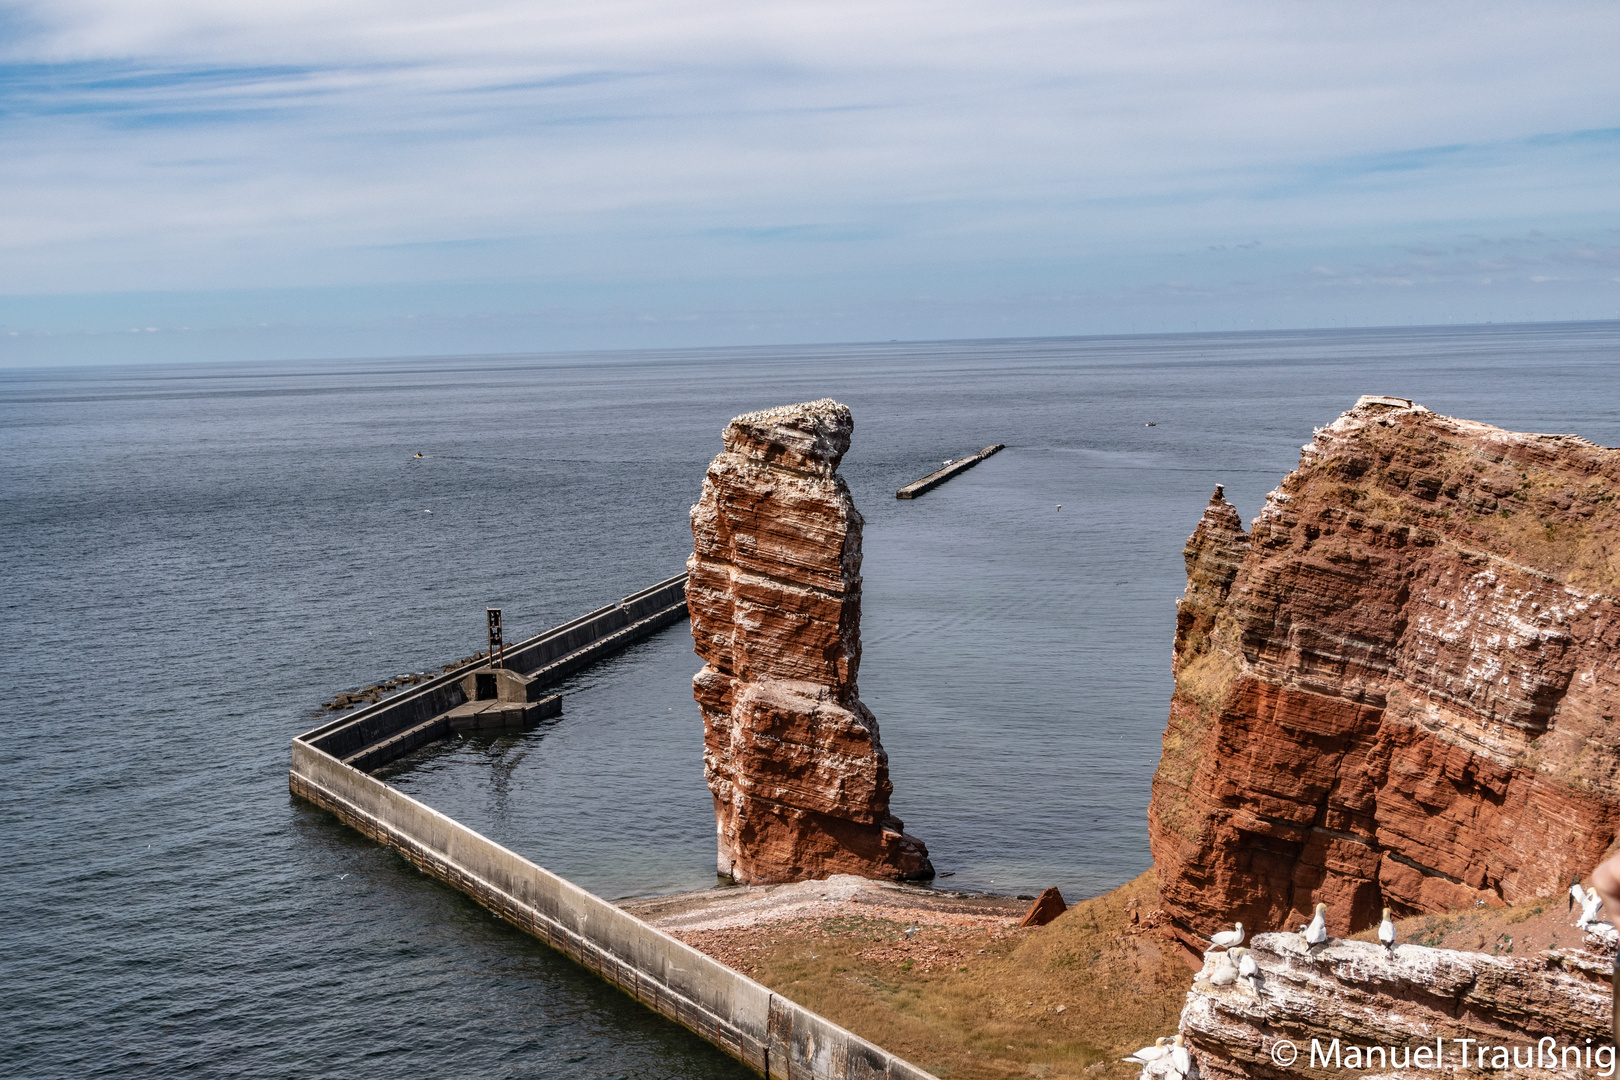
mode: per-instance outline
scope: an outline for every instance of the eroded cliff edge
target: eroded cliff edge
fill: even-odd
[[[1593,1050],[1610,1043],[1612,942],[1594,935],[1572,947],[1516,956],[1398,944],[1390,951],[1370,942],[1340,941],[1309,951],[1296,933],[1278,933],[1256,936],[1249,950],[1261,974],[1221,986],[1209,977],[1221,957],[1215,952],[1190,989],[1179,1027],[1192,1050],[1200,1080],[1265,1080],[1343,1075],[1340,1069],[1377,1075],[1505,1075],[1548,1078],[1602,1075],[1591,1067]],[[1165,1069],[1144,1070],[1144,1080],[1162,1080]]]
[[[694,539],[686,593],[696,650],[706,663],[694,680],[694,694],[705,720],[705,771],[716,809],[719,871],[746,885],[793,881],[843,873],[895,879],[932,878],[926,848],[888,811],[892,786],[876,720],[859,698],[862,519],[837,468],[849,446],[854,424],[847,406],[826,399],[737,416],[723,431],[724,451],[712,461],[691,517]]]
[[[1320,900],[1353,930],[1371,925],[1385,904],[1405,915],[1551,894],[1596,865],[1620,828],[1620,619],[1620,453],[1573,436],[1522,434],[1443,416],[1399,399],[1365,398],[1305,446],[1299,467],[1271,494],[1249,533],[1218,489],[1185,550],[1189,584],[1179,607],[1174,659],[1176,686],[1149,813],[1150,841],[1165,907],[1184,942],[1237,919],[1255,931],[1298,927]]]

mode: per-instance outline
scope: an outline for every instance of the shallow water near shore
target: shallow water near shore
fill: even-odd
[[[4,898],[13,916],[0,1062],[13,1075],[719,1076],[746,1075],[721,1055],[286,792],[287,743],[334,693],[464,656],[480,646],[484,605],[502,605],[511,638],[537,632],[680,571],[691,542],[686,516],[725,421],[741,411],[828,395],[851,405],[857,432],[842,470],[866,519],[862,690],[891,756],[895,806],[953,888],[1091,896],[1148,867],[1145,812],[1170,690],[1170,651],[1183,545],[1216,482],[1248,520],[1312,434],[1367,392],[1401,395],[1448,414],[1620,446],[1620,323],[1582,325],[908,344],[630,354],[0,372],[0,551],[8,632]],[[562,717],[524,735],[448,740],[389,770],[389,782],[597,893],[614,898],[713,885],[713,824],[689,679],[699,664],[679,626],[569,681]],[[900,485],[995,441],[1008,449],[913,503],[893,499]]]

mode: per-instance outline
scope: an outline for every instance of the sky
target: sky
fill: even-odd
[[[1595,2],[1056,0],[457,0],[0,0],[0,365],[413,355],[1620,318],[1620,4]]]

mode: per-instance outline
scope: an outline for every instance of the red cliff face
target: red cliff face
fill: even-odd
[[[718,869],[742,883],[786,882],[843,873],[896,879],[933,877],[925,846],[887,811],[892,788],[876,720],[859,699],[861,519],[836,468],[849,445],[853,424],[847,407],[827,399],[739,416],[723,432],[725,450],[709,466],[700,502],[690,512],[696,549],[688,562],[687,598],[696,650],[707,664],[694,679],[694,694],[706,721],[705,772],[714,800],[719,846]]]
[[[1185,942],[1239,919],[1253,932],[1299,927],[1321,901],[1351,930],[1370,926],[1385,904],[1404,915],[1557,893],[1600,860],[1620,825],[1620,502],[1620,454],[1572,436],[1521,434],[1441,416],[1402,400],[1365,398],[1304,448],[1300,466],[1271,495],[1249,534],[1218,489],[1185,550],[1189,584],[1178,609],[1173,700],[1149,814],[1151,844],[1164,904]]]

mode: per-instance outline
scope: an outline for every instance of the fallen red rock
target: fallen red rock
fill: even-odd
[[[688,563],[687,598],[696,650],[707,664],[694,679],[694,694],[706,721],[705,771],[716,811],[719,871],[744,884],[796,881],[842,873],[893,879],[932,878],[926,847],[889,813],[891,783],[876,720],[859,699],[861,519],[837,470],[854,428],[848,408],[826,399],[739,416],[724,429],[724,451],[712,461],[691,518],[696,548]]]
[[[1150,839],[1165,908],[1183,941],[1195,949],[1209,930],[1239,919],[1256,932],[1299,928],[1319,901],[1328,904],[1337,933],[1368,927],[1387,904],[1400,916],[1556,894],[1598,862],[1620,827],[1620,544],[1620,453],[1573,436],[1521,434],[1442,416],[1399,399],[1364,399],[1306,445],[1299,467],[1271,495],[1249,533],[1218,488],[1185,550],[1189,585],[1179,605],[1174,665],[1176,684],[1149,813]]]
[[[1057,887],[1046,888],[1037,898],[1018,925],[1022,927],[1039,927],[1048,924],[1066,911],[1067,907]]]

